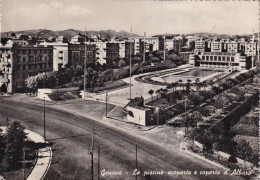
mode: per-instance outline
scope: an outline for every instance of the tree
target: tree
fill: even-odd
[[[244,165],[245,163],[245,161],[248,160],[250,161],[251,159],[250,157],[253,153],[253,151],[248,142],[244,139],[243,139],[239,142],[238,142],[236,150],[237,157],[238,156],[244,160]]]
[[[195,83],[197,92],[198,91],[200,90],[200,79],[198,78],[196,78]]]
[[[221,109],[226,108],[229,103],[228,99],[223,96],[216,98],[214,102],[214,106],[218,109]]]
[[[191,87],[190,83],[193,82],[189,79],[187,79],[186,87],[186,91],[187,93],[190,92],[190,87]]]
[[[9,169],[17,168],[18,166],[18,161],[21,160],[21,159],[23,155],[23,150],[26,138],[26,134],[24,131],[25,128],[17,121],[14,121],[8,125],[6,135],[6,146],[4,158],[4,169],[8,170]]]
[[[154,90],[149,90],[148,93],[149,94],[151,95],[152,99],[153,102],[153,98]]]
[[[183,80],[180,79],[179,81],[180,89],[181,91],[181,88]]]
[[[196,106],[200,104],[201,104],[201,103],[203,99],[203,97],[196,92],[191,92],[190,94],[189,92],[188,99],[191,100],[193,102],[194,106]]]

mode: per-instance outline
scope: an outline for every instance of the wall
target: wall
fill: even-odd
[[[146,118],[146,111],[144,110],[139,109],[131,107],[130,108],[128,105],[127,110],[132,112],[134,116],[135,117],[133,117],[128,114],[127,115],[127,120],[131,122],[145,126],[147,125]]]

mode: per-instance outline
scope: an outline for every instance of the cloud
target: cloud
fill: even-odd
[[[60,9],[63,8],[63,4],[59,2],[52,2],[51,1],[50,6],[56,9]]]
[[[257,2],[249,1],[251,2],[231,1],[226,2],[212,1],[193,2],[187,1],[168,2],[150,1],[138,1],[100,0],[73,0],[58,0],[54,1],[48,0],[37,1],[33,0],[7,0],[3,2],[2,23],[2,31],[31,29],[40,28],[53,30],[71,28],[83,30],[87,23],[89,29],[96,30],[110,29],[117,30],[129,30],[131,25],[133,28],[133,32],[141,34],[145,31],[147,34],[170,33],[176,33],[207,32],[213,32],[212,27],[216,25],[214,32],[218,33],[227,33],[232,34],[251,33],[253,29],[258,30],[258,6]]]

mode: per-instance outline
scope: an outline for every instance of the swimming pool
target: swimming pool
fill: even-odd
[[[215,70],[196,69],[191,69],[191,70],[174,74],[167,76],[161,78],[166,82],[170,83],[175,82],[181,80],[186,83],[189,78],[194,83],[197,78],[201,80],[201,79],[217,73],[218,72],[220,71]]]

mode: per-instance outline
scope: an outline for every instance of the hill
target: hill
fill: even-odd
[[[79,33],[84,34],[85,34],[85,31],[77,30],[73,29],[61,30],[54,31],[45,29],[39,29],[35,30],[30,30],[18,31],[14,31],[4,32],[0,34],[3,36],[10,35],[11,33],[28,35],[35,36],[42,38],[56,37],[54,38],[56,38],[60,36],[63,36],[69,39],[71,39],[71,37],[78,35]],[[87,31],[87,35],[90,36],[92,36],[101,35],[102,37],[110,39],[112,37],[119,37],[126,38],[134,36],[139,36],[138,34],[130,33],[126,31],[121,31],[117,32],[113,30],[102,30],[100,31]]]

